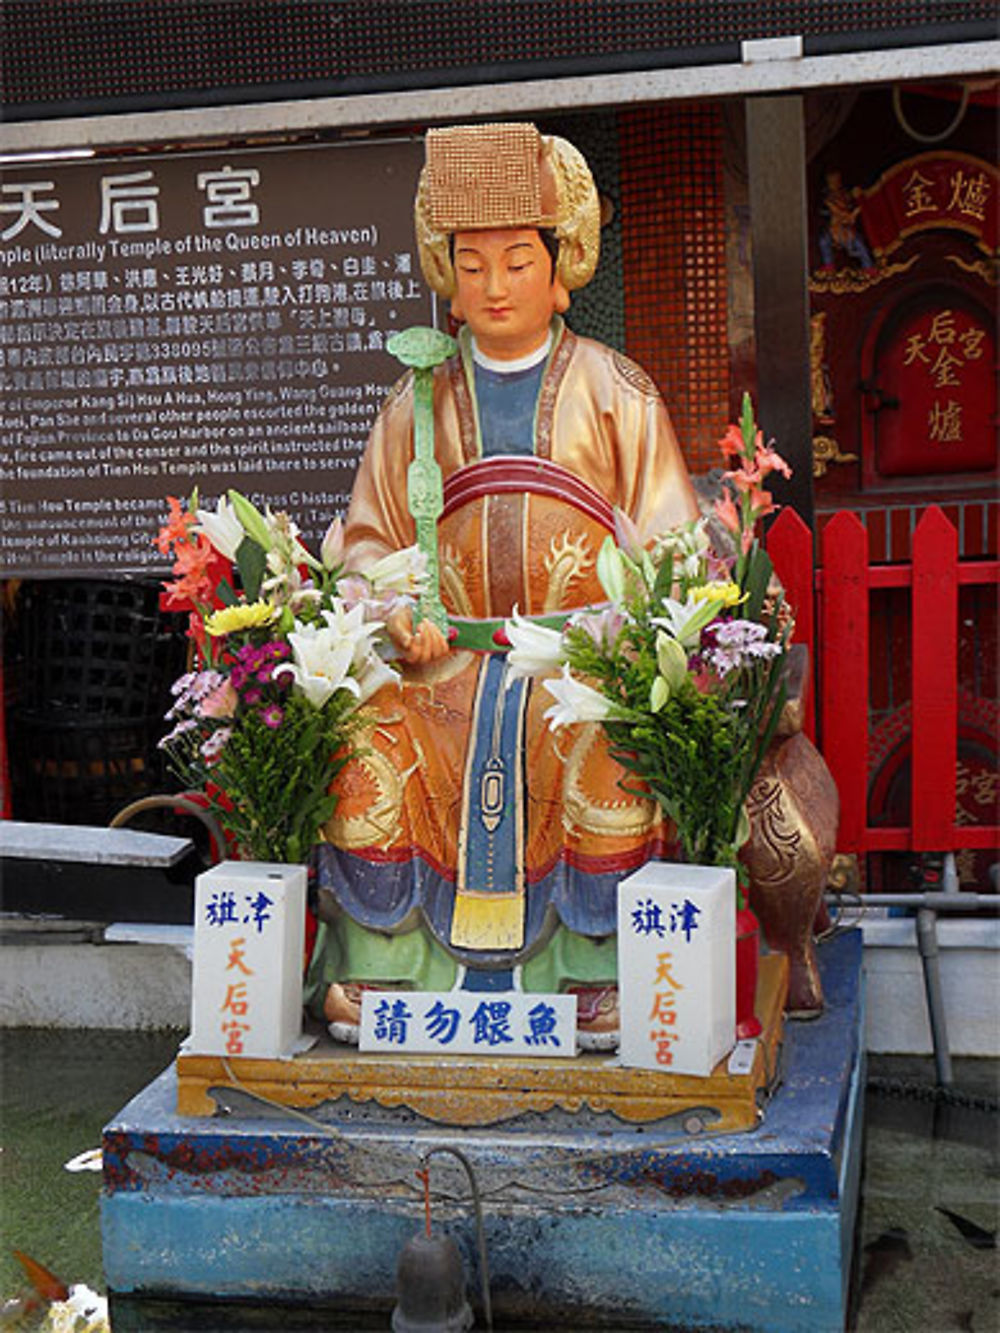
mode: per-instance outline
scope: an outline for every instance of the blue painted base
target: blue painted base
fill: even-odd
[[[289,1301],[361,1311],[392,1309],[396,1260],[405,1241],[423,1226],[422,1186],[414,1174],[425,1151],[441,1143],[461,1148],[473,1165],[483,1201],[494,1318],[499,1328],[522,1320],[536,1327],[699,1327],[793,1331],[843,1330],[860,1169],[864,1070],[860,931],[849,932],[824,944],[820,954],[827,1010],[813,1022],[786,1025],[783,1081],[755,1132],[691,1140],[670,1127],[625,1125],[609,1114],[534,1113],[486,1130],[435,1126],[410,1112],[335,1103],[321,1110],[322,1127],[229,1094],[234,1114],[203,1120],[176,1115],[176,1078],[171,1068],[132,1101],[105,1131],[105,1189],[102,1205],[105,1272],[110,1292],[220,1300]],[[452,1157],[442,1154],[431,1159],[433,1225],[453,1233],[463,1250],[473,1305],[478,1288],[474,1219],[465,1174]]]

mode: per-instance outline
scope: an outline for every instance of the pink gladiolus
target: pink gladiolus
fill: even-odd
[[[775,511],[778,507],[774,502],[771,493],[759,488],[754,488],[749,491],[748,497],[755,520]]]
[[[715,514],[726,529],[737,535],[740,531],[741,525],[740,514],[730,494],[727,490],[721,499],[717,500],[714,507]]]
[[[754,463],[746,462],[740,468],[723,473],[723,480],[731,481],[740,493],[745,493],[762,482],[763,474]]]
[[[730,424],[727,428],[724,436],[719,442],[719,448],[727,464],[733,456],[742,457],[744,453],[744,447],[742,433],[738,425]]]
[[[758,445],[755,458],[755,465],[761,477],[765,477],[772,472],[777,471],[786,478],[791,478],[792,470],[785,460],[770,446]]]

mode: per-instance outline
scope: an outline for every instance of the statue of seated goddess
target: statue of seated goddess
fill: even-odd
[[[526,123],[431,129],[414,210],[423,275],[459,323],[456,352],[433,371],[434,454],[443,480],[443,508],[436,528],[440,595],[450,619],[451,633],[405,609],[389,626],[401,664],[401,685],[386,687],[372,700],[359,752],[337,777],[338,806],[315,853],[319,926],[306,981],[306,1004],[343,1040],[356,1033],[361,987],[576,992],[581,1045],[601,1049],[617,1041],[616,890],[619,880],[647,860],[672,853],[672,833],[651,801],[625,792],[597,721],[552,733],[542,716],[551,699],[536,681],[508,680],[502,622],[514,612],[544,621],[605,600],[596,575],[596,557],[620,507],[644,540],[698,515],[697,501],[665,407],[649,376],[619,352],[570,331],[563,322],[571,294],[593,276],[599,249],[599,200],[588,165],[573,146]],[[408,505],[407,472],[414,455],[414,375],[409,371],[391,390],[374,425],[354,486],[345,528],[347,563],[356,568],[415,543],[415,522]]]

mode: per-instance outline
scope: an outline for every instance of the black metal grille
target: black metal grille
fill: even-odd
[[[737,58],[740,40],[795,34],[804,36],[807,53],[988,38],[996,35],[1000,7],[995,0],[739,0],[727,3],[640,0],[0,0],[0,98],[7,119],[208,103],[228,100],[361,92],[671,66]]]
[[[20,587],[17,615],[20,656],[14,663],[17,685],[9,712],[14,817],[72,823],[105,823],[128,802],[162,787],[166,776],[157,743],[168,727],[163,717],[172,700],[170,684],[184,670],[188,647],[183,618],[159,611],[159,588],[155,581],[134,582],[93,579],[26,581]]]

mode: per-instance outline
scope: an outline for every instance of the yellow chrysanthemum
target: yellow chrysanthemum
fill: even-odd
[[[213,613],[205,622],[206,633],[214,637],[219,637],[236,631],[249,629],[268,624],[274,619],[276,613],[273,605],[266,601],[257,601],[253,603],[235,605],[223,608]]]
[[[731,581],[713,581],[692,590],[691,595],[695,601],[710,600],[717,602],[723,607],[729,607],[738,605],[746,599],[746,595],[741,593],[738,585]]]

